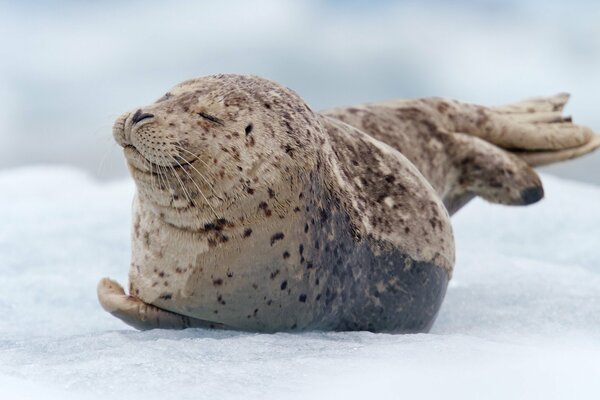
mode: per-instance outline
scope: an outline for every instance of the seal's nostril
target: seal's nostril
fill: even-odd
[[[132,124],[135,124],[145,119],[154,117],[154,115],[149,113],[143,113],[139,108],[134,114],[132,118]]]

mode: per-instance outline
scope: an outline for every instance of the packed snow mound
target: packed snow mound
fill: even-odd
[[[34,167],[0,172],[0,389],[1,399],[95,399],[118,398],[138,399],[321,398],[500,398],[600,398],[600,188],[543,176],[547,199],[531,207],[502,207],[474,200],[453,218],[457,247],[457,264],[443,307],[431,333],[411,335],[374,334],[365,332],[341,333],[263,334],[200,330],[136,332],[102,310],[96,299],[95,288],[100,277],[109,276],[125,283],[129,264],[131,204],[134,188],[129,180],[100,184],[79,171],[67,168]]]

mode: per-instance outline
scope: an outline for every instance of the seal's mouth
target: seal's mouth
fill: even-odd
[[[139,172],[142,172],[148,174],[156,174],[161,169],[167,168],[169,169],[190,171],[191,167],[191,163],[195,160],[182,160],[181,162],[177,161],[172,164],[162,165],[157,164],[151,161],[147,158],[134,146],[129,144],[124,146],[124,152],[129,165]]]

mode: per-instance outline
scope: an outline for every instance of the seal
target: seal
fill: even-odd
[[[543,198],[542,183],[531,166],[577,157],[600,146],[599,136],[561,116],[566,95],[533,99],[500,108],[488,108],[437,98],[377,103],[315,112],[294,92],[272,81],[253,76],[214,75],[180,83],[153,104],[121,115],[114,124],[113,135],[123,150],[136,187],[133,209],[132,250],[128,293],[116,282],[104,277],[98,285],[98,298],[104,309],[137,329],[205,327],[265,332],[311,330],[359,330],[399,332],[428,332],[442,303],[454,265],[454,240],[449,217],[476,195],[501,204],[527,205]]]

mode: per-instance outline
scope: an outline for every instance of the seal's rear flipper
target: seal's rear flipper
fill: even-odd
[[[530,165],[535,167],[547,165],[558,162],[576,158],[584,155],[590,153],[600,147],[600,135],[596,135],[587,143],[577,147],[554,151],[525,151],[513,150],[512,153],[518,156]]]
[[[125,291],[119,283],[108,278],[103,278],[99,283],[97,289],[98,298],[103,308],[112,315],[120,319],[127,324],[139,330],[159,329],[182,329],[194,327],[207,328],[217,328],[222,326],[210,322],[192,318],[165,310],[146,303],[135,297],[126,295]]]
[[[589,128],[573,124],[570,116],[563,116],[562,112],[569,98],[569,94],[561,93],[554,96],[532,98],[504,106],[490,108],[504,118],[509,118],[519,124],[525,123],[537,130],[537,136],[541,138],[545,136],[547,142],[553,144],[542,146],[519,146],[519,143],[513,143],[513,146],[507,149],[518,156],[532,166],[542,166],[579,157],[595,150],[600,147],[600,135],[594,134]],[[557,140],[551,140],[553,136],[567,141],[562,145],[556,146]],[[573,140],[580,142],[575,145],[569,141]]]
[[[547,152],[554,152],[578,148],[580,149],[580,156],[582,151],[591,151],[596,147],[586,146],[597,137],[591,129],[585,126],[573,124],[571,117],[562,115],[562,111],[569,97],[567,94],[559,94],[555,96],[534,98],[504,106],[489,108],[471,104],[454,101],[446,101],[442,99],[428,99],[429,104],[444,111],[443,115],[448,121],[450,131],[466,133],[477,137],[509,151],[534,152],[542,151]]]
[[[457,210],[475,195],[479,196],[490,202],[508,205],[528,205],[536,202],[543,198],[543,189],[541,181],[536,172],[523,160],[479,138],[463,134],[456,133],[451,135],[454,140],[455,164],[458,174],[456,185],[443,200],[451,214]]]

